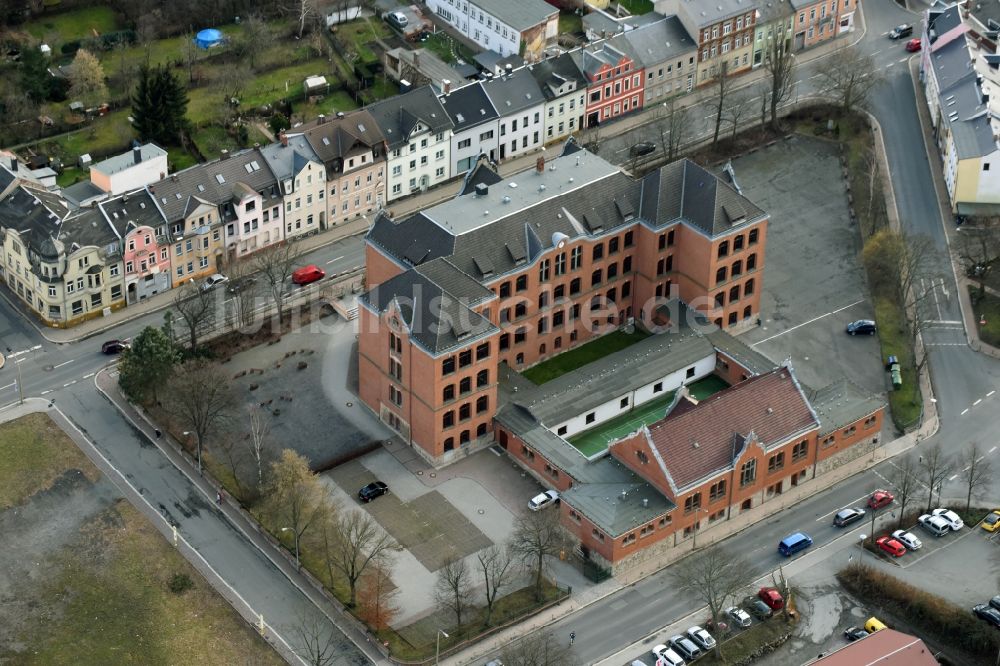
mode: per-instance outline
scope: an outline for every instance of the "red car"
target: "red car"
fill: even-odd
[[[319,280],[325,277],[325,272],[320,268],[313,264],[295,270],[292,274],[292,283],[299,285],[305,285]]]
[[[919,38],[915,38],[908,41],[904,49],[908,52],[916,52],[921,50],[921,41]]]
[[[894,495],[889,491],[882,489],[874,491],[867,504],[870,509],[879,509],[889,505],[894,501]]]
[[[784,604],[783,598],[778,590],[772,587],[762,587],[758,593],[758,597],[770,608],[775,611],[783,609]]]
[[[901,542],[890,536],[882,536],[876,540],[876,543],[881,550],[895,557],[900,557],[905,554],[906,549]]]

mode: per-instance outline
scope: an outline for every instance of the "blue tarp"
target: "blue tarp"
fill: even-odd
[[[194,41],[199,48],[206,49],[221,44],[223,40],[223,35],[218,29],[205,29],[198,32]]]

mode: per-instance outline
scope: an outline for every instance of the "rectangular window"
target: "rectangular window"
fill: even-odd
[[[779,452],[769,458],[768,465],[768,472],[771,473],[781,470],[784,466],[784,452]]]
[[[756,478],[756,460],[752,459],[744,463],[741,469],[741,486],[745,487],[754,483]]]
[[[803,441],[794,445],[792,455],[792,461],[796,462],[807,457],[808,453],[808,441]]]

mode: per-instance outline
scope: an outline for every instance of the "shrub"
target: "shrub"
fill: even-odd
[[[187,574],[179,573],[172,576],[168,584],[170,591],[176,594],[181,594],[190,589],[193,588],[194,584],[190,577]]]

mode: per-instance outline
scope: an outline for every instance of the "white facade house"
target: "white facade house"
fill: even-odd
[[[327,203],[325,199],[326,168],[302,135],[291,137],[281,133],[279,142],[261,148],[261,153],[277,180],[284,201],[284,239],[291,239],[315,233],[326,227]],[[278,238],[272,238],[269,242],[276,242],[281,239],[280,233]]]
[[[528,69],[524,67],[488,81],[484,85],[487,94],[500,116],[499,125],[499,145],[496,159],[503,160],[543,147],[545,140],[544,132],[545,99],[537,82]]]
[[[90,180],[97,187],[110,195],[114,195],[142,188],[165,178],[168,172],[168,155],[166,151],[150,142],[142,146],[133,148],[130,152],[112,157],[90,166]]]
[[[541,0],[425,0],[429,9],[459,32],[483,48],[494,51],[502,56],[517,54],[530,61],[541,60],[546,43],[558,36],[558,9]]]
[[[475,82],[444,94],[440,96],[440,101],[454,124],[451,140],[450,153],[450,167],[452,176],[460,175],[472,168],[480,154],[486,154],[492,161],[497,159],[499,144],[499,128],[498,115],[481,83]]]
[[[387,201],[392,201],[414,193],[421,192],[450,178],[450,155],[451,135],[454,125],[430,86],[425,86],[377,103],[366,108],[381,129],[387,148]]]
[[[544,98],[544,144],[560,141],[566,137],[579,131],[584,127],[586,96],[586,81],[570,54],[562,54],[555,57],[549,58],[528,67],[539,86]]]

